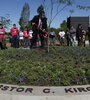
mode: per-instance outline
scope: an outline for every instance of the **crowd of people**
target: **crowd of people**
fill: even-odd
[[[20,32],[16,26],[16,24],[13,24],[13,26],[10,31],[11,37],[12,37],[10,43],[11,41],[11,47],[17,48],[21,46],[22,47],[26,48],[30,48],[37,47],[38,44],[39,46],[39,38],[41,42],[41,48],[45,48],[43,47],[48,46],[48,38],[49,36],[50,44],[50,45],[54,45],[55,46],[56,33],[55,33],[53,29],[51,29],[49,34],[48,35],[47,28],[47,19],[45,15],[45,12],[41,12],[39,15],[35,16],[34,17],[31,21],[32,28],[30,31],[26,26],[23,31],[21,29]],[[60,32],[58,33],[60,45],[65,45],[65,36],[67,41],[67,46],[76,46],[76,38],[78,42],[78,46],[84,46],[85,48],[85,43],[86,35],[88,35],[89,43],[90,45],[90,30],[89,28],[86,32],[83,28],[81,24],[79,24],[76,30],[73,26],[69,29],[68,27],[66,32],[65,33],[63,29],[60,29]],[[6,33],[4,27],[3,29],[3,24],[0,24],[0,45],[1,49],[7,49],[6,44],[5,38],[6,40],[5,33]]]
[[[35,16],[34,17],[31,21],[32,28],[30,31],[27,27],[27,25],[22,32],[22,30],[19,31],[17,27],[16,28],[16,24],[13,24],[13,29],[12,27],[10,31],[11,37],[10,41],[11,43],[11,47],[18,48],[19,46],[23,46],[25,48],[32,48],[37,45],[38,41],[39,43],[39,37],[41,41],[41,48],[44,48],[47,44],[48,46],[48,32],[46,31],[47,27],[47,19],[45,15],[45,13],[43,10],[39,15]],[[3,28],[3,24],[0,24],[0,45],[1,49],[6,49],[5,36],[5,29]]]
[[[73,46],[74,46],[78,44],[78,46],[82,46],[85,47],[86,36],[88,36],[89,44],[90,46],[90,31],[87,29],[86,31],[82,26],[82,24],[78,24],[78,26],[76,30],[73,26],[69,29],[67,28],[66,34],[67,42],[67,46],[70,46],[68,45]],[[78,42],[79,43],[76,43],[76,39]]]
[[[60,45],[63,46],[61,45],[66,45],[65,42],[66,44],[65,39],[67,42],[67,46],[78,46],[76,45],[85,47],[86,36],[89,38],[87,38],[89,41],[89,46],[90,44],[90,29],[84,30],[81,24],[78,24],[76,30],[72,25],[71,28],[67,28],[66,32],[62,29],[60,29],[59,33],[58,33]],[[49,33],[50,35],[49,34],[50,40],[50,46],[51,44],[55,45],[55,38],[56,34],[55,33],[51,28],[51,32]]]

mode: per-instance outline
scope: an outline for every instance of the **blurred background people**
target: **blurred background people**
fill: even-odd
[[[82,27],[82,35],[83,33],[82,42],[82,46],[85,47],[85,42],[86,36],[86,32]]]
[[[24,39],[22,30],[20,30],[19,35],[20,46],[24,46]]]
[[[18,48],[19,45],[18,40],[18,27],[17,29],[16,24],[13,24],[13,28],[11,28],[10,32],[12,36],[12,45],[11,46],[15,48]]]
[[[26,27],[23,32],[24,40],[24,46],[25,48],[29,48],[29,30],[26,28],[28,27]]]
[[[70,36],[71,46],[76,46],[76,29],[72,26],[70,30]]]
[[[55,33],[52,28],[49,35],[50,41],[50,45],[54,45],[55,47]]]
[[[76,35],[78,42],[78,46],[81,46],[82,44],[82,36],[83,38],[82,30],[82,26],[83,25],[79,24],[76,31]]]
[[[66,34],[67,46],[72,46],[72,44],[70,34],[69,28],[67,28],[66,33]]]
[[[3,24],[0,24],[0,48],[2,49],[6,49],[6,45],[5,34],[5,29],[3,28]]]
[[[59,33],[60,43],[61,45],[65,45],[64,44],[65,33],[62,28]]]

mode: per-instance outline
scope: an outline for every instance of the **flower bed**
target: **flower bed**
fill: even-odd
[[[36,49],[32,50],[16,49],[10,48],[4,51],[1,51],[0,49],[0,83],[15,84],[20,85],[24,85],[43,86],[60,86],[81,85],[85,85],[90,84],[90,47],[82,48],[84,47],[61,47],[58,46],[50,48],[50,52],[48,53],[47,54],[44,50]]]

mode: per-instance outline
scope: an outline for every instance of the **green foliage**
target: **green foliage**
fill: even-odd
[[[65,20],[61,23],[60,28],[63,29],[66,33],[67,27],[67,22]]]
[[[43,10],[44,12],[44,8],[43,5],[40,5],[37,10],[37,13],[40,15]]]
[[[90,6],[87,6],[77,5],[77,9],[78,8],[82,10],[87,10],[85,11],[90,10]]]
[[[72,5],[72,2],[75,0],[59,0],[59,3],[70,5]]]
[[[21,48],[22,49],[16,49],[10,48],[4,51],[0,50],[0,82],[3,83],[13,84],[24,85],[30,85],[49,86],[47,85],[54,86],[62,86],[75,85],[79,85],[90,84],[90,47],[83,48],[77,47],[59,47],[58,46],[50,48],[50,52],[48,54],[42,50],[37,49],[35,50],[25,50]]]
[[[19,25],[21,26],[21,30],[24,30],[25,27],[28,26],[30,15],[30,8],[28,3],[25,3],[22,10],[20,19],[19,20]]]
[[[74,12],[73,8],[71,11],[70,9],[70,15],[71,13],[70,17]]]
[[[4,16],[0,16],[0,23],[2,23],[4,28],[9,29],[7,28],[11,25],[11,21],[9,17],[10,17],[8,13],[7,15],[3,17]]]

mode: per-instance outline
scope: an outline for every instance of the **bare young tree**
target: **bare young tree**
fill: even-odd
[[[48,27],[50,28],[52,23],[57,16],[59,13],[60,15],[60,12],[64,10],[66,7],[71,6],[72,6],[72,5],[74,1],[75,0],[49,0],[49,2],[47,5],[48,0],[40,0],[42,4],[44,7],[46,14],[46,15],[48,19]]]

